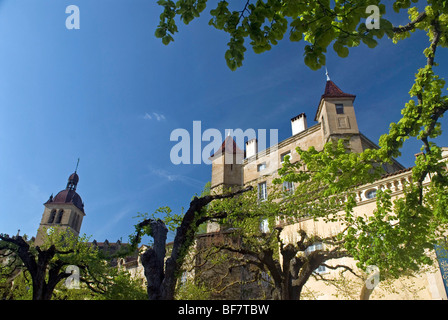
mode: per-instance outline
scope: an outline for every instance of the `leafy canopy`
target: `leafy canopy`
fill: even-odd
[[[386,5],[390,5],[390,1],[372,0],[354,0],[350,1],[342,0],[311,0],[307,1],[285,0],[262,0],[231,3],[224,0],[217,2],[216,6],[210,10],[210,25],[229,34],[230,38],[225,56],[227,64],[231,70],[235,70],[243,64],[247,40],[255,53],[261,53],[269,50],[286,36],[293,42],[305,41],[304,54],[304,60],[307,66],[314,70],[318,69],[326,63],[325,55],[330,44],[339,56],[344,58],[348,56],[350,48],[357,47],[362,43],[373,49],[385,35],[396,40],[406,37],[408,33],[402,33],[397,37],[392,23],[386,17]],[[161,0],[157,2],[163,9],[159,24],[155,32],[156,37],[161,38],[164,45],[174,41],[173,35],[179,31],[176,22],[176,16],[184,23],[188,24],[202,13],[209,5],[206,0]],[[380,28],[376,29],[366,25],[367,19],[374,11],[367,10],[372,4],[378,8]],[[411,7],[411,1],[407,0],[395,0],[392,5],[394,12]],[[435,11],[446,13],[448,6],[445,1],[428,1]],[[415,3],[420,1],[412,0]]]

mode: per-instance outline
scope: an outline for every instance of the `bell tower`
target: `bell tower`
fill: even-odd
[[[54,197],[51,195],[47,202],[43,203],[45,207],[35,241],[35,245],[38,246],[43,244],[49,228],[56,228],[70,231],[77,237],[79,234],[83,218],[85,215],[84,208],[84,204],[80,196],[76,191],[77,185],[79,181],[79,177],[76,171],[70,175],[65,189],[61,191]]]

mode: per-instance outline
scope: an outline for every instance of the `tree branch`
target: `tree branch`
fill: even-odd
[[[393,27],[393,29],[392,29],[394,33],[401,33],[409,31],[413,29],[414,29],[416,24],[423,21],[427,16],[426,12],[423,12],[419,14],[419,16],[413,21],[408,23],[407,25],[398,27]]]
[[[434,59],[438,43],[439,43],[441,33],[438,19],[436,17],[435,19],[431,21],[431,25],[433,28],[432,32],[433,34],[433,39],[430,46],[431,52],[428,56],[427,61],[427,65],[433,66],[434,64]]]

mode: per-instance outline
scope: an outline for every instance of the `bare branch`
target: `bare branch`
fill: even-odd
[[[324,266],[329,269],[336,270],[341,268],[345,270],[341,271],[344,272],[348,271],[358,278],[362,279],[362,277],[356,273],[355,273],[353,269],[345,265],[341,265],[339,264],[335,266],[331,266],[324,263],[320,265],[323,266]]]

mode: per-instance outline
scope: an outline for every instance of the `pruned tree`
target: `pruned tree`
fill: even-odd
[[[42,249],[38,246],[34,247],[19,235],[11,237],[4,234],[0,234],[0,249],[7,253],[3,255],[8,257],[8,267],[12,267],[11,272],[17,272],[22,266],[16,263],[16,259],[19,258],[24,268],[31,274],[33,294],[32,296],[33,300],[50,300],[54,289],[58,283],[64,279],[68,278],[70,274],[66,273],[64,268],[68,264],[56,257],[71,254],[75,250],[66,248],[65,250],[58,249],[53,245],[46,249]]]
[[[259,269],[255,271],[251,280],[245,278],[244,283],[255,281],[262,281],[270,283],[271,287],[269,296],[277,300],[296,300],[300,299],[303,289],[307,282],[316,270],[321,266],[327,266],[326,263],[329,260],[350,256],[347,251],[338,246],[328,247],[310,251],[309,249],[317,243],[334,244],[334,239],[331,237],[308,236],[305,231],[301,230],[299,242],[291,243],[285,243],[280,237],[283,228],[277,228],[272,231],[270,235],[258,235],[258,246],[248,245],[247,235],[242,237],[244,245],[240,246],[234,246],[221,244],[216,247],[220,249],[240,255],[238,267],[245,266],[254,266]],[[341,268],[354,272],[349,266],[340,265],[332,268]],[[269,278],[260,278],[260,272],[269,275]],[[268,245],[269,241],[272,237],[276,239],[274,243]],[[236,266],[229,266],[230,269]],[[236,283],[242,283],[241,280]]]
[[[190,203],[190,206],[183,216],[178,215],[170,216],[171,210],[167,208],[161,209],[166,212],[165,220],[152,218],[145,219],[135,226],[136,230],[135,234],[130,237],[131,243],[135,248],[141,241],[143,235],[150,235],[153,239],[153,244],[141,255],[141,259],[147,281],[147,286],[148,298],[151,300],[173,300],[175,295],[175,290],[180,271],[186,255],[194,239],[199,226],[208,221],[225,217],[229,213],[225,212],[214,213],[212,216],[205,209],[207,205],[216,200],[232,198],[244,193],[252,189],[252,186],[235,191],[216,195],[206,195],[199,197],[194,197]],[[174,226],[170,227],[176,230],[174,241],[169,257],[167,257],[166,244],[168,229],[166,221],[174,222]]]
[[[54,296],[55,288],[60,285],[71,288],[75,285],[82,285],[95,294],[117,298],[120,296],[112,292],[117,284],[131,296],[139,296],[135,287],[127,286],[123,284],[127,278],[125,274],[117,269],[109,267],[107,261],[100,256],[97,248],[89,244],[86,236],[78,237],[68,231],[51,228],[45,241],[41,246],[36,246],[24,236],[17,235],[12,237],[5,234],[0,234],[0,252],[4,262],[0,274],[0,278],[5,279],[8,284],[19,274],[24,274],[26,278],[30,278],[30,286],[33,300],[51,300]],[[68,278],[75,279],[75,283],[65,283]],[[85,296],[84,298],[95,298]]]

